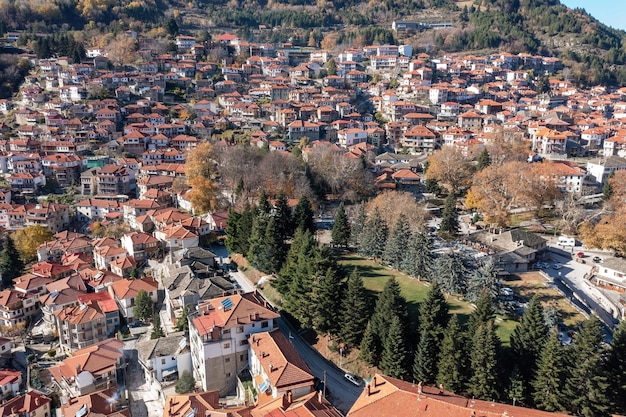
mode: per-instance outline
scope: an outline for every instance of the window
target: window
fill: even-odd
[[[230,358],[225,358],[225,363],[229,363],[230,362]]]
[[[267,321],[262,321],[261,324],[261,328],[265,328],[269,327],[269,322]]]
[[[246,339],[242,340],[239,343],[240,346],[243,346],[248,344],[248,340]]]
[[[231,374],[229,371],[227,374],[226,372],[226,377],[230,377],[231,375]]]
[[[243,333],[244,329],[244,327],[242,326],[238,326],[236,330],[236,333]]]
[[[161,364],[164,365],[166,364],[166,359],[161,359]]]
[[[224,331],[223,329],[223,334],[230,334],[231,332],[231,330],[229,329],[225,329]]]
[[[224,349],[229,349],[230,347],[230,343],[224,343],[224,346],[223,344]]]

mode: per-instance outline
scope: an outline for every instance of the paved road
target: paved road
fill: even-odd
[[[586,264],[577,263],[574,258],[566,254],[559,246],[551,246],[549,254],[552,261],[561,263],[564,266],[558,271],[551,266],[543,271],[558,281],[559,278],[567,285],[566,294],[569,294],[568,290],[572,292],[573,301],[581,301],[595,313],[596,313],[609,330],[613,328],[613,317],[599,302],[600,296],[599,290],[590,284],[588,280],[583,277],[590,272],[593,266],[590,255],[585,258]],[[575,247],[569,251],[575,253],[583,251],[583,247]]]

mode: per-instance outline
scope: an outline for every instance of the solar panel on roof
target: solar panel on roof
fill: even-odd
[[[269,387],[269,381],[267,379],[263,381],[263,382],[259,387],[259,392],[263,393],[266,392]]]
[[[225,299],[221,301],[221,304],[224,309],[224,311],[226,311],[233,307],[234,304],[230,298],[225,298]]]

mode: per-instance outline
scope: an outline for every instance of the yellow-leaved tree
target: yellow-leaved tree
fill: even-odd
[[[203,142],[195,149],[188,153],[185,165],[185,170],[187,183],[191,188],[189,198],[196,213],[201,213],[218,210],[221,206],[220,190],[217,181],[217,164],[215,159],[212,145],[207,142]]]
[[[14,235],[13,238],[16,248],[24,262],[30,262],[36,260],[37,256],[37,250],[40,245],[49,241],[52,240],[53,234],[47,227],[36,225],[34,226],[29,226],[25,228],[17,230]]]

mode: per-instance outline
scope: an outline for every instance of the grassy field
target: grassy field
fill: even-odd
[[[386,283],[391,277],[395,277],[399,284],[401,289],[401,293],[407,301],[410,318],[417,317],[419,303],[424,300],[428,291],[430,286],[428,282],[419,281],[391,268],[386,267],[372,261],[363,258],[354,254],[346,254],[339,260],[350,272],[356,267],[363,278],[365,288],[371,292],[373,298],[377,293],[382,291]],[[452,296],[448,296],[447,301],[450,307],[450,313],[459,315],[459,319],[462,324],[466,322],[473,308],[471,304],[456,297]],[[498,335],[504,344],[508,344],[511,334],[518,322],[505,317],[498,317],[496,322]]]
[[[529,301],[536,293],[544,307],[553,306],[558,310],[564,323],[570,327],[575,326],[585,319],[584,315],[571,305],[568,301],[557,289],[545,286],[546,280],[541,273],[532,271],[515,275],[511,275],[511,278],[503,283],[517,293]]]

